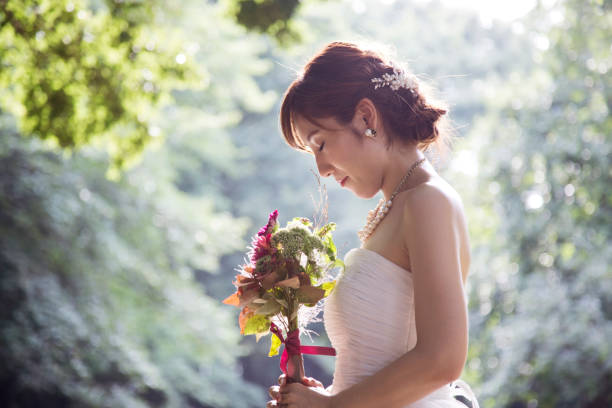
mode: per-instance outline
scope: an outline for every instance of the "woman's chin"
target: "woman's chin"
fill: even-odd
[[[356,191],[352,189],[350,190],[358,197],[364,199],[370,199],[377,195],[379,191],[378,190],[374,191],[368,191],[358,190]]]

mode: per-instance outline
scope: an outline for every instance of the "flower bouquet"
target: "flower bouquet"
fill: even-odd
[[[317,303],[331,292],[336,282],[329,277],[330,270],[338,266],[343,266],[342,261],[336,257],[337,253],[331,234],[336,226],[331,222],[317,229],[307,218],[295,218],[284,228],[279,228],[277,220],[279,212],[275,210],[269,217],[267,225],[261,228],[253,240],[248,263],[239,267],[239,273],[234,281],[237,291],[225,299],[224,303],[242,308],[239,317],[239,326],[243,335],[255,334],[258,341],[262,336],[272,333],[269,356],[277,355],[281,344],[285,344],[280,364],[281,369],[287,376],[287,382],[300,382],[304,375],[302,354],[335,355],[335,349],[327,347],[302,346],[299,339],[300,331],[321,312]]]

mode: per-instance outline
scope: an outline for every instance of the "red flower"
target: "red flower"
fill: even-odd
[[[251,262],[256,263],[258,259],[264,256],[268,255],[272,255],[275,251],[271,244],[271,240],[272,234],[268,233],[264,235],[259,235],[253,239],[253,249],[251,257]]]
[[[257,235],[260,236],[265,235],[272,232],[277,224],[278,210],[274,210],[269,216],[269,219],[267,225],[263,227],[258,231]]]

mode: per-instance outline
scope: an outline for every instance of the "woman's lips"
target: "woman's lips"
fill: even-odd
[[[348,176],[344,176],[346,177],[342,179],[340,183],[343,188],[348,178]]]

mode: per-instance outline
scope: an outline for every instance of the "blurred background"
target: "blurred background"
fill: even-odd
[[[234,290],[231,282],[252,235],[266,222],[268,213],[278,208],[282,225],[294,216],[313,217],[320,192],[312,157],[292,151],[283,141],[278,126],[279,98],[310,56],[331,40],[374,40],[388,45],[449,104],[457,141],[448,157],[430,156],[463,197],[470,227],[473,261],[469,282],[470,350],[463,378],[471,384],[483,407],[612,407],[612,195],[611,138],[612,0],[521,1],[361,0],[151,0],[0,0],[0,379],[0,407],[264,407],[267,387],[277,381],[279,359],[266,357],[270,339],[240,338],[236,309],[219,302]],[[376,200],[362,200],[325,179],[330,219],[339,225],[334,237],[341,256],[359,243],[356,234]],[[305,356],[307,374],[330,384],[333,357]],[[321,324],[316,324],[315,344],[329,344]]]

